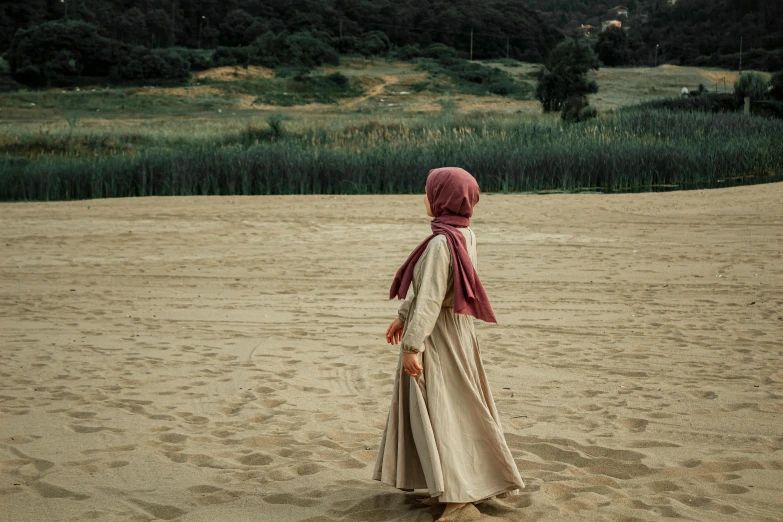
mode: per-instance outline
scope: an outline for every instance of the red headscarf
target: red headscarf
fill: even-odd
[[[432,238],[440,234],[446,237],[452,256],[454,288],[454,309],[456,313],[470,315],[487,322],[497,322],[486,294],[468,254],[465,236],[455,228],[469,226],[474,206],[478,203],[480,191],[477,183],[471,174],[461,168],[440,168],[431,170],[426,181],[426,192],[434,218],[431,222],[432,235],[423,241],[410,255],[397,272],[390,289],[390,300],[396,296],[404,300],[413,277],[414,266]]]

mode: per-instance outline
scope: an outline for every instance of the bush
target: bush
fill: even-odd
[[[693,97],[682,97],[667,99],[656,100],[644,103],[642,106],[649,109],[666,109],[680,111],[714,113],[734,112],[741,108],[741,104],[738,104],[734,96],[729,94],[709,93],[702,94],[704,95]]]
[[[166,49],[149,49],[142,47],[133,47],[119,59],[117,64],[110,70],[110,78],[115,81],[169,80],[183,81],[188,79],[190,72],[189,63],[176,50]]]
[[[511,95],[519,91],[519,85],[515,81],[510,78],[503,78],[501,79],[492,79],[488,86],[488,91],[494,94],[505,96]]]
[[[388,37],[383,31],[371,31],[364,34],[356,40],[356,50],[364,56],[379,55],[387,53],[391,45]]]
[[[348,77],[339,72],[335,72],[325,77],[331,82],[340,87],[344,87],[348,85],[349,81]]]
[[[212,63],[209,50],[206,52],[202,50],[192,49],[180,47],[170,48],[168,50],[175,53],[188,63],[190,71],[200,71],[208,69],[212,67]]]
[[[595,108],[589,106],[589,103],[585,96],[570,96],[562,106],[561,113],[561,119],[567,122],[572,123],[582,122],[597,116],[597,112]]]
[[[524,85],[517,82],[506,72],[496,67],[488,66],[477,62],[473,62],[457,57],[454,49],[441,44],[433,44],[424,49],[410,46],[402,50],[402,54],[408,56],[419,54],[411,60],[422,69],[433,75],[444,75],[449,77],[461,88],[462,92],[479,95],[489,93],[507,96],[515,96],[522,98],[529,92]]]
[[[266,121],[270,128],[273,139],[280,139],[285,133],[283,125],[283,117],[279,114],[272,114],[267,117]]]
[[[504,66],[513,68],[518,67],[522,67],[523,63],[511,58],[505,58],[498,60],[498,64],[499,63]]]
[[[401,60],[406,61],[410,61],[414,59],[422,56],[422,50],[418,44],[409,44],[398,48],[390,52],[391,57]]]
[[[783,101],[783,71],[777,73],[772,77],[771,82],[772,89],[770,91],[770,95],[775,99],[779,101]]]
[[[317,34],[306,31],[290,34],[286,32],[274,33],[270,31],[255,40],[250,47],[250,62],[255,65],[262,65],[268,67],[276,67],[282,65],[296,66],[307,69],[326,64],[339,65],[339,56],[334,48],[327,41],[329,35]]]
[[[783,102],[775,101],[758,101],[751,104],[751,114],[758,116],[761,116],[771,118],[783,119]]]
[[[250,63],[251,49],[248,47],[218,47],[211,58],[211,63],[212,67],[236,66],[239,65],[245,66]]]
[[[768,94],[769,82],[760,73],[742,73],[739,79],[734,85],[734,93],[735,99],[739,102],[743,101],[745,97],[749,97],[753,100],[760,100],[765,98]]]

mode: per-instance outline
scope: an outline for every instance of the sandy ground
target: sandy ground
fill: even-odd
[[[398,350],[385,344],[382,336],[398,305],[385,299],[394,270],[429,231],[420,196],[287,197],[125,199],[2,205],[0,223],[0,521],[329,521],[434,520],[439,510],[413,507],[411,497],[369,479],[387,411]],[[484,521],[646,521],[666,517],[711,521],[779,521],[783,515],[783,266],[783,183],[721,190],[634,195],[484,195],[473,222],[480,241],[480,271],[501,325],[478,325],[483,355],[509,444],[527,486],[521,495],[480,505]]]

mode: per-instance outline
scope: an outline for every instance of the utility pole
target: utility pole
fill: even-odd
[[[742,51],[743,43],[743,39],[741,36],[740,47],[739,66],[739,72],[743,71],[742,70]]]
[[[507,35],[506,40],[506,57],[508,60],[509,56],[509,39]]]
[[[207,18],[203,15],[202,15],[199,20],[198,44],[198,48],[201,49],[202,45],[201,46],[202,38],[202,30],[203,24],[206,19]]]
[[[659,46],[659,44],[656,44],[655,51],[655,67],[657,67],[657,58]]]
[[[64,4],[64,17],[67,21],[68,17],[68,4],[67,0],[60,0],[60,2]]]
[[[473,29],[471,29],[470,36],[470,59],[472,62],[473,58]]]
[[[170,45],[173,46],[175,45],[176,15],[177,0],[172,0],[171,28],[171,41]]]
[[[342,16],[339,21],[339,38],[342,39],[343,35],[343,21]]]

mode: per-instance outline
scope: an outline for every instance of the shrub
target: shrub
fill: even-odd
[[[454,49],[441,44],[434,44],[424,49],[410,48],[404,52],[411,55],[416,49],[421,56],[411,60],[422,69],[433,75],[444,75],[450,77],[463,92],[480,95],[490,93],[506,96],[510,95],[522,98],[529,92],[524,85],[517,82],[506,72],[496,67],[488,66],[477,62],[473,62],[457,57]]]
[[[771,82],[772,87],[770,91],[770,95],[775,99],[779,101],[783,101],[783,71],[777,73],[772,77]]]
[[[510,58],[504,58],[497,61],[503,66],[515,68],[516,67],[521,67],[523,64],[517,60]]]
[[[283,117],[279,114],[271,114],[266,119],[271,131],[273,139],[280,139],[284,135],[285,131],[283,127]]]
[[[696,97],[681,97],[666,99],[656,100],[644,103],[642,106],[649,109],[666,109],[678,111],[699,112],[712,113],[733,112],[742,107],[731,94],[711,93],[706,93]]]
[[[588,100],[583,96],[570,96],[562,106],[561,113],[561,119],[567,122],[572,123],[582,122],[597,116],[597,112],[595,108],[589,106]]]
[[[177,51],[168,49],[149,49],[141,47],[133,47],[120,57],[117,64],[111,69],[110,76],[113,81],[172,80],[185,81],[189,76],[190,71],[189,64]]]
[[[749,97],[753,100],[760,100],[766,97],[768,93],[769,82],[759,73],[750,72],[741,74],[740,78],[734,85],[734,95],[738,102],[742,101],[745,97]]]
[[[334,48],[326,41],[329,36],[305,31],[290,34],[286,32],[274,33],[270,31],[255,40],[250,47],[250,60],[252,64],[274,67],[282,65],[290,65],[308,69],[325,64],[337,65],[339,61],[339,56]]]
[[[339,72],[335,72],[326,76],[327,79],[336,85],[340,87],[344,87],[348,85],[349,81],[348,77]]]
[[[241,65],[245,66],[249,64],[250,60],[251,51],[249,47],[218,47],[211,58],[211,63],[212,67],[234,66]]]
[[[414,59],[422,56],[422,50],[418,44],[409,44],[391,51],[390,55],[394,58],[405,61],[410,61]]]
[[[208,69],[212,66],[211,55],[210,57],[211,52],[201,50],[179,47],[174,48],[169,48],[168,50],[175,53],[188,63],[190,71],[199,71]]]
[[[356,42],[356,50],[363,55],[367,56],[385,54],[389,49],[391,44],[387,35],[381,31],[370,31],[358,38]]]

